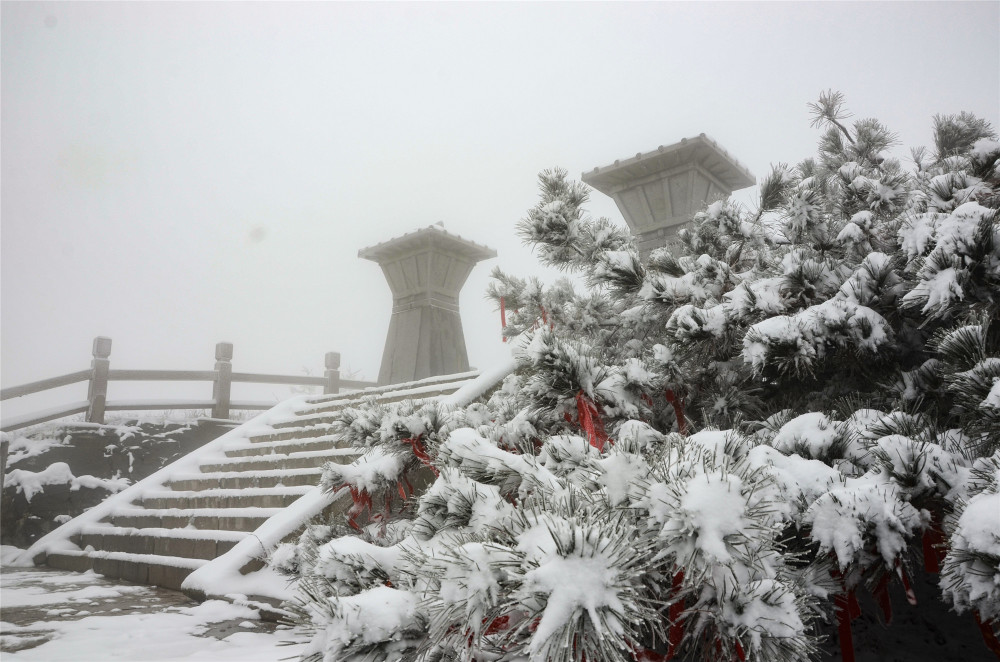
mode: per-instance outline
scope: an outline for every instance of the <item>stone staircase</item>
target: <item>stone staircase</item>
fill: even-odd
[[[348,463],[357,457],[355,449],[342,447],[332,426],[337,411],[369,399],[383,403],[405,400],[422,401],[449,395],[474,379],[477,373],[465,373],[349,393],[309,397],[292,406],[278,407],[247,423],[139,483],[46,536],[25,553],[36,562],[74,571],[93,570],[101,575],[179,590],[189,574],[223,555],[293,503],[316,488],[325,462]],[[240,573],[247,574],[264,566],[258,558],[241,566]],[[344,508],[343,500],[334,501],[327,509]]]

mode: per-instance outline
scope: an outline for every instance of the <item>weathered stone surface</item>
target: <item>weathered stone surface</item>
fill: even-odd
[[[359,257],[377,262],[381,267],[393,293],[393,310],[378,380],[378,384],[394,384],[432,376],[467,372],[469,367],[458,303],[460,290],[477,262],[497,256],[494,250],[451,234],[436,226],[431,226],[359,251]]]

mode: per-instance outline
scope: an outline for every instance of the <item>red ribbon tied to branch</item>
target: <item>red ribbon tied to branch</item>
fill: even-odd
[[[428,467],[434,472],[435,476],[439,476],[439,472],[433,464],[431,458],[421,440],[422,435],[416,435],[416,436],[408,438],[402,440],[402,443],[410,445],[413,451],[414,456],[423,464]]]
[[[665,395],[666,399],[673,407],[678,427],[678,432],[682,435],[686,435],[686,423],[684,413],[684,406],[683,399],[677,396],[672,389],[667,389]]]
[[[599,452],[603,452],[604,445],[609,441],[597,404],[581,389],[576,396],[578,422],[580,426],[587,435],[591,445],[597,448]]]
[[[505,298],[500,296],[500,314],[501,318],[502,330],[505,330],[507,325],[506,321],[505,306]],[[507,341],[507,337],[502,335],[502,340],[505,344]]]

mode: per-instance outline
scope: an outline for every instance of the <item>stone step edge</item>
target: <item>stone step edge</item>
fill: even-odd
[[[231,465],[245,463],[255,463],[264,464],[296,459],[348,457],[349,456],[360,455],[363,451],[353,447],[339,449],[332,449],[328,451],[306,451],[283,454],[251,455],[252,456],[218,458],[207,462],[200,466],[214,466]]]
[[[170,498],[198,498],[215,497],[219,498],[234,497],[282,496],[303,494],[314,486],[304,486],[266,487],[231,488],[213,488],[202,490],[150,490],[143,494],[141,499]]]
[[[169,517],[250,517],[256,518],[270,517],[282,511],[282,508],[266,507],[208,508],[149,508],[135,507],[133,508],[121,508],[112,512],[108,517],[134,517],[138,516]]]
[[[208,563],[208,559],[195,559],[180,557],[140,554],[89,549],[77,550],[62,549],[51,552],[46,556],[51,557],[60,555],[79,558],[84,557],[90,559],[101,559],[113,561],[123,561],[133,563],[143,563],[149,565],[154,565],[195,570]]]
[[[476,370],[471,370],[466,372],[447,375],[437,375],[399,384],[393,384],[372,387],[362,390],[343,393],[310,396],[307,400],[310,404],[315,404],[347,399],[367,397],[372,395],[404,389],[411,389],[425,386],[468,381],[480,375],[482,371]]]
[[[194,473],[175,474],[166,484],[196,480],[220,480],[230,478],[257,477],[262,478],[277,478],[306,475],[314,475],[318,476],[322,474],[322,468],[316,467],[314,468],[270,469],[268,470]]]
[[[85,525],[80,532],[79,536],[92,535],[139,536],[158,537],[191,540],[205,540],[217,542],[238,542],[248,536],[249,532],[234,531],[219,529],[200,529],[152,527],[142,528],[117,526],[109,523]]]
[[[252,438],[250,439],[251,443],[230,446],[224,449],[224,454],[236,451],[258,450],[271,448],[276,449],[288,446],[305,446],[313,445],[336,448],[344,448],[344,446],[336,446],[341,440],[340,435],[329,435],[325,437],[315,437],[297,438],[281,440],[265,440],[257,441]]]

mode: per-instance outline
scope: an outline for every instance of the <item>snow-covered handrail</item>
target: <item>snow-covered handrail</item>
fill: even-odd
[[[101,336],[94,339],[92,365],[89,369],[0,390],[0,400],[17,398],[84,381],[88,382],[87,400],[7,418],[0,422],[0,431],[10,431],[72,415],[85,412],[87,422],[103,423],[105,411],[192,409],[211,409],[213,419],[228,419],[230,410],[258,410],[273,407],[275,402],[232,401],[230,397],[233,382],[321,386],[326,394],[336,394],[342,389],[359,389],[374,386],[374,382],[340,379],[340,353],[328,352],[325,358],[325,376],[290,375],[232,372],[233,343],[217,343],[215,352],[216,362],[214,369],[206,371],[186,370],[174,370],[110,369],[111,338]],[[195,399],[173,400],[160,399],[136,401],[128,400],[107,401],[107,387],[109,381],[209,381],[214,383],[212,399]]]

